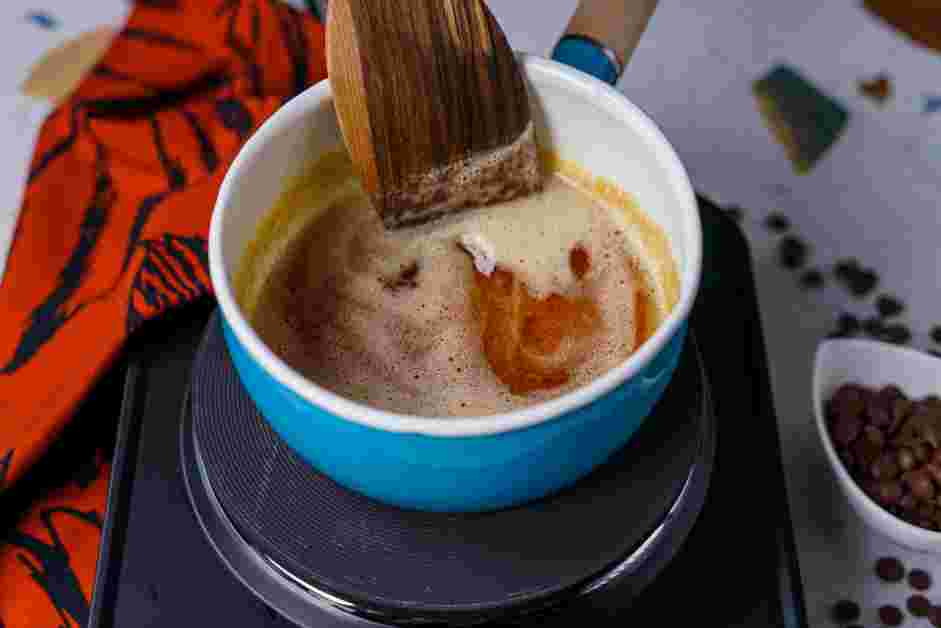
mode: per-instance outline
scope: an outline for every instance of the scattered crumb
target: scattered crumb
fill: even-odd
[[[858,87],[860,94],[868,98],[880,107],[884,106],[892,98],[894,91],[891,77],[884,73],[881,73],[869,79],[861,79],[858,83]]]
[[[777,233],[783,233],[788,231],[791,226],[790,220],[783,214],[779,212],[775,212],[768,215],[765,221],[765,226],[770,230]]]

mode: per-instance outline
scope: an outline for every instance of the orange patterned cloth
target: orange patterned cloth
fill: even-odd
[[[151,317],[211,292],[205,240],[216,192],[231,160],[251,132],[289,98],[326,76],[322,27],[316,20],[277,0],[139,0],[108,52],[71,97],[48,117],[38,138],[19,221],[0,295],[0,511],[4,512],[4,498],[47,452],[96,382],[114,362],[129,334]],[[106,460],[101,459],[96,472],[37,498],[12,530],[0,529],[0,628],[84,626],[87,619],[109,474]]]

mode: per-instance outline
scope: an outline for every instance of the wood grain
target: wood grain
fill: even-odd
[[[498,156],[496,168],[466,178],[468,161],[515,144],[532,125],[526,85],[503,32],[483,1],[473,0],[331,0],[327,29],[328,68],[342,133],[365,186],[388,227],[423,222],[460,207],[503,198],[522,180],[520,192],[533,189],[532,172],[538,173],[536,150],[527,147]],[[528,168],[525,178],[519,173]]]
[[[658,4],[658,0],[581,0],[577,9],[566,30],[566,34],[588,37],[606,46],[615,53],[622,69],[626,66],[648,25]]]

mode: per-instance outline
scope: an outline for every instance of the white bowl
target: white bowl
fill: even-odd
[[[853,339],[838,339],[823,342],[816,352],[813,393],[817,429],[831,467],[843,492],[854,509],[868,526],[899,544],[918,551],[941,553],[941,533],[917,527],[902,520],[883,508],[863,491],[852,478],[838,456],[827,429],[824,404],[842,384],[855,383],[869,387],[880,387],[890,384],[897,385],[909,398],[919,398],[932,394],[941,394],[941,360],[922,352],[876,341]]]

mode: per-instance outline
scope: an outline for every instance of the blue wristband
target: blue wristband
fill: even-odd
[[[553,51],[552,58],[557,61],[574,67],[612,85],[616,84],[620,75],[620,69],[615,61],[609,56],[609,52],[600,44],[586,37],[575,35],[566,35],[558,43]]]

